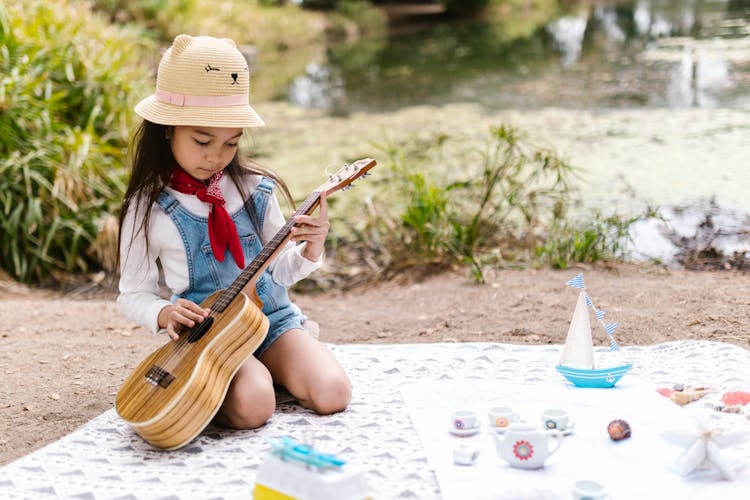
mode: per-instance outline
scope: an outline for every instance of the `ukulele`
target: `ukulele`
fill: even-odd
[[[116,396],[115,407],[117,412],[142,438],[155,447],[163,449],[177,449],[187,444],[207,426],[219,409],[236,371],[264,340],[269,328],[268,318],[261,311],[262,303],[257,294],[255,284],[269,264],[290,239],[295,215],[310,215],[320,203],[321,192],[328,196],[339,190],[349,188],[354,180],[364,176],[376,165],[376,160],[365,158],[345,166],[309,195],[295,213],[240,274],[228,288],[214,292],[201,303],[201,307],[211,310],[207,318],[190,328],[182,328],[179,340],[169,342],[152,353],[126,378]],[[243,290],[252,290],[250,298]]]

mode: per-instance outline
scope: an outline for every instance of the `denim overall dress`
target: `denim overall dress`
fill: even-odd
[[[186,251],[189,274],[189,286],[183,293],[172,295],[172,303],[181,297],[199,304],[212,293],[230,286],[242,270],[237,265],[231,253],[227,251],[223,262],[217,261],[212,252],[209,238],[207,218],[198,216],[184,208],[175,197],[165,190],[158,195],[157,202],[177,227]],[[253,354],[259,358],[270,345],[289,329],[301,329],[305,318],[298,306],[290,301],[286,288],[276,283],[267,268],[258,280],[256,289],[263,304],[262,311],[269,319],[269,330],[267,336]],[[249,264],[262,248],[261,238],[255,229],[245,207],[230,215],[236,226],[245,258],[245,263]],[[270,178],[262,177],[261,181],[251,196],[258,214],[260,228],[262,228],[268,203],[275,184]]]

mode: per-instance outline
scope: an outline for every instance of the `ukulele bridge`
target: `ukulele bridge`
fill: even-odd
[[[147,382],[155,386],[159,386],[163,388],[167,388],[174,379],[175,377],[167,371],[160,367],[154,364],[147,373],[145,377]]]

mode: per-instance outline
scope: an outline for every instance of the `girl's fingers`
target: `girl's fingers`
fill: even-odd
[[[294,219],[297,224],[310,226],[325,227],[329,227],[327,203],[325,192],[321,192],[319,212],[317,218],[309,215],[297,215]]]
[[[324,190],[322,193],[321,191],[320,202],[319,219],[327,221],[328,215],[326,194]]]
[[[328,229],[325,227],[301,226],[292,228],[292,236],[297,238],[309,236],[323,235],[327,235]]]
[[[179,340],[179,335],[175,332],[174,323],[170,320],[166,328],[168,336],[174,341]]]
[[[177,312],[181,317],[192,322],[202,322],[205,317],[202,311],[200,312],[193,312],[195,311],[185,309]],[[188,324],[183,321],[180,321],[181,323],[191,327],[194,325],[192,324]]]
[[[174,323],[185,326],[190,327],[194,326],[196,321],[200,321],[188,312],[187,311],[183,312],[178,310],[174,312],[171,318]]]
[[[175,303],[176,306],[186,309],[193,310],[197,312],[204,310],[197,304],[196,303],[186,299],[178,299]]]
[[[305,215],[295,216],[295,222],[300,225],[296,226],[296,228],[303,227],[323,227],[328,223],[327,219],[317,218]]]
[[[305,240],[306,244],[302,255],[309,260],[316,261],[322,253],[325,242],[330,226],[328,215],[327,202],[325,192],[322,192],[320,198],[320,204],[318,216],[314,217],[307,215],[299,215],[294,217],[294,222],[297,224],[291,228],[291,240],[297,242]]]
[[[207,317],[211,310],[202,308],[197,304],[191,301],[184,299],[178,299],[175,304],[179,313],[189,317],[196,321],[202,321],[203,318]]]
[[[169,312],[168,321],[166,329],[168,334],[172,340],[179,340],[178,330],[181,330],[183,326],[190,328],[194,326],[196,322],[201,322],[210,314],[210,310],[202,308],[193,302],[185,299],[178,299],[173,306],[171,311]]]

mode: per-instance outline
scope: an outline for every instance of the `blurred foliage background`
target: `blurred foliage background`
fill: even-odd
[[[19,281],[48,285],[59,284],[73,276],[100,271],[113,275],[116,260],[117,216],[128,173],[127,144],[136,119],[132,109],[137,100],[150,93],[161,50],[179,33],[220,33],[267,58],[290,57],[312,47],[325,47],[337,41],[383,33],[389,28],[381,3],[362,0],[228,0],[209,2],[191,0],[8,0],[0,4],[0,268]],[[460,137],[434,137],[426,143],[411,135],[378,146],[387,159],[384,166],[400,189],[386,191],[377,211],[370,196],[370,211],[350,219],[340,216],[348,228],[336,237],[333,247],[344,275],[365,262],[378,262],[369,269],[383,276],[400,267],[413,264],[470,265],[473,275],[481,281],[483,266],[507,262],[528,264],[535,258],[548,256],[553,265],[564,266],[572,259],[617,257],[609,240],[576,244],[575,229],[559,223],[571,201],[566,181],[574,170],[554,154],[525,144],[519,131],[500,126],[489,132],[485,146],[446,155],[447,146],[462,148]],[[505,18],[510,10],[521,9],[534,27],[567,2],[555,0],[441,0],[447,16],[489,15]],[[446,179],[429,170],[436,164],[452,166],[458,157],[465,166]],[[508,22],[503,36],[511,37],[526,25]],[[556,246],[544,242],[554,226]]]
[[[85,2],[26,0],[22,2],[10,2],[1,10],[0,97],[0,267],[19,280],[30,282],[45,282],[62,279],[61,273],[75,273],[103,267],[111,269],[114,261],[116,213],[123,193],[126,173],[124,161],[135,99],[146,92],[148,69],[141,61],[142,54],[154,51],[153,44],[136,25],[118,26],[95,14]]]

